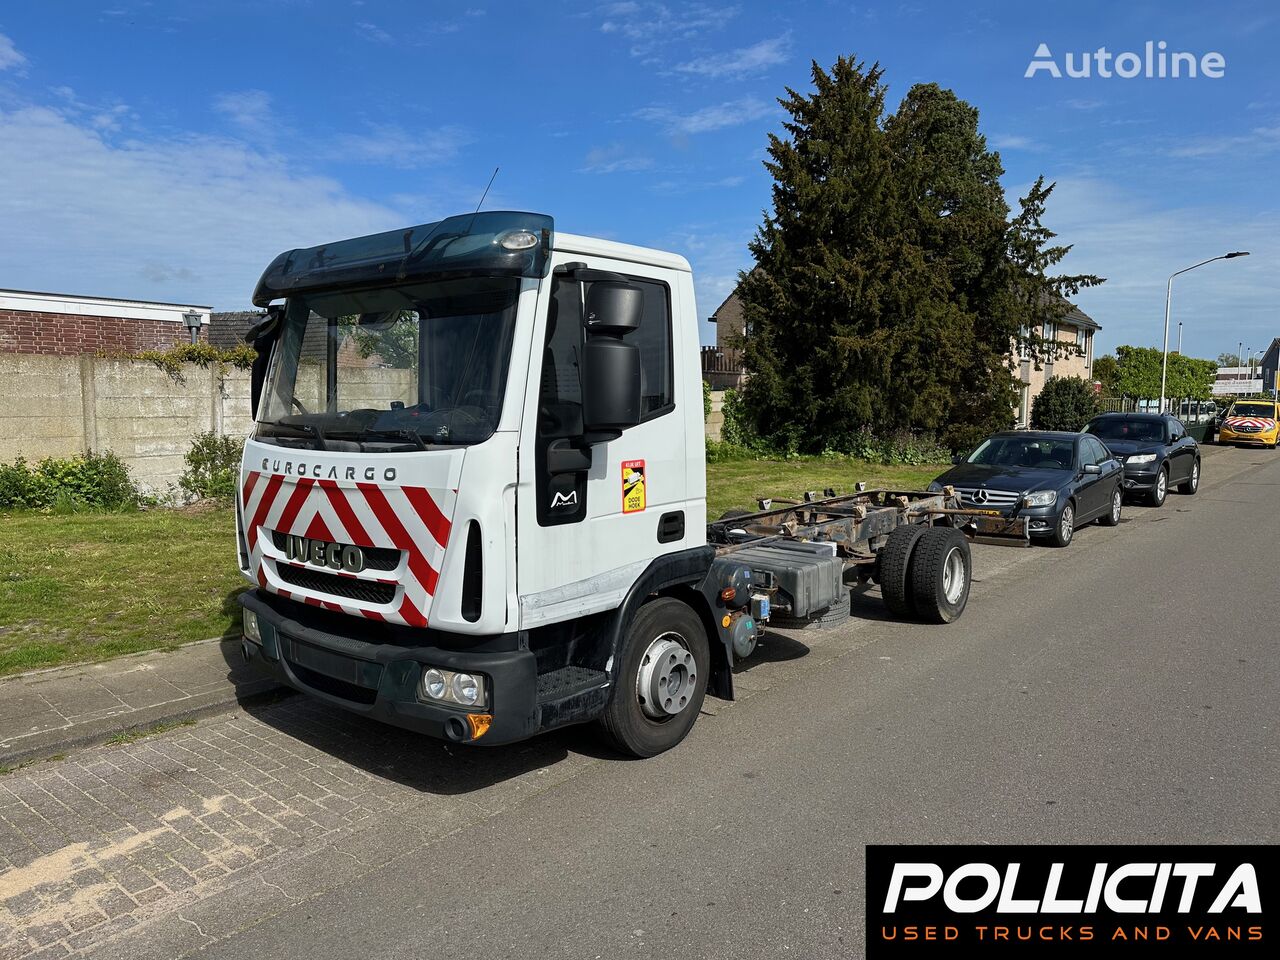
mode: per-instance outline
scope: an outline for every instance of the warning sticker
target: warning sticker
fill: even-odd
[[[646,509],[645,468],[645,460],[630,460],[622,462],[622,501],[624,514],[642,511]]]

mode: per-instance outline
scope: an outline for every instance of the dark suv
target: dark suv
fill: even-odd
[[[1108,413],[1096,417],[1086,426],[1086,432],[1098,437],[1124,465],[1125,492],[1143,496],[1151,506],[1163,506],[1169,487],[1174,486],[1183,494],[1196,494],[1200,481],[1201,457],[1198,443],[1189,435],[1181,421],[1167,414],[1125,413]]]

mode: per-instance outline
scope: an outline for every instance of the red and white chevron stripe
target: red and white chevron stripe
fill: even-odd
[[[354,483],[247,471],[241,493],[251,575],[264,589],[281,596],[350,615],[425,628],[450,532],[457,491],[410,486],[380,486],[375,483]],[[370,570],[350,574],[290,560],[273,543],[270,531],[362,547],[395,548],[403,553],[400,563],[394,571]],[[285,564],[326,574],[398,585],[390,604],[372,604],[298,587],[283,581],[276,570]]]
[[[1244,427],[1259,428],[1265,431],[1273,429],[1276,425],[1276,420],[1256,417],[1228,417],[1223,422],[1226,427]]]

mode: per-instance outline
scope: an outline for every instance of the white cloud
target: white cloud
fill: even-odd
[[[11,39],[4,34],[0,34],[0,71],[22,67],[27,61],[26,57],[18,50]]]
[[[673,8],[661,3],[616,2],[597,8],[594,13],[603,18],[599,28],[602,33],[620,36],[632,42],[629,53],[635,57],[649,59],[661,48],[675,42],[687,41],[705,32],[722,29],[740,13],[738,6],[718,6],[703,4],[683,5]]]
[[[214,99],[212,105],[214,110],[246,133],[258,137],[269,137],[276,127],[272,111],[270,94],[261,90],[245,90],[218,94]]]
[[[753,45],[725,53],[705,57],[679,65],[676,69],[681,72],[705,77],[736,79],[759,73],[770,67],[786,62],[791,44],[789,33],[777,37],[764,40]]]
[[[636,112],[636,118],[660,124],[670,133],[676,135],[689,135],[708,132],[755,121],[773,113],[774,109],[769,103],[755,98],[743,98],[737,100],[706,107],[687,114],[680,114],[665,107],[655,106],[644,108]]]
[[[1246,344],[1268,342],[1275,335],[1274,304],[1280,300],[1280,277],[1274,269],[1280,258],[1280,208],[1234,209],[1219,204],[1179,205],[1147,201],[1099,178],[1061,178],[1048,203],[1045,223],[1059,235],[1056,241],[1074,246],[1058,272],[1092,273],[1109,278],[1105,284],[1083,291],[1073,299],[1103,327],[1097,354],[1112,350],[1116,344],[1159,345],[1162,335],[1165,286],[1170,273],[1228,250],[1250,250],[1252,257],[1210,264],[1174,281],[1173,324],[1183,320],[1186,353],[1211,358],[1244,338]]]
[[[0,112],[0,222],[27,224],[23,230],[0,231],[0,286],[209,303],[218,308],[243,308],[263,267],[281,250],[383,230],[413,221],[403,212],[352,194],[335,180],[300,170],[297,164],[233,140],[188,135],[113,143],[87,122],[44,106]]]
[[[394,39],[390,33],[372,22],[362,21],[356,23],[356,28],[360,35],[366,39],[377,43],[386,44],[390,44],[394,43]]]
[[[1021,135],[993,134],[990,139],[992,144],[996,149],[1013,150],[1035,150],[1040,149],[1039,145],[1030,138]]]
[[[473,141],[471,135],[460,127],[446,126],[411,133],[398,125],[390,124],[369,124],[364,132],[337,136],[325,155],[327,159],[342,162],[366,163],[406,169],[416,169],[435,165],[455,157],[460,149]]]
[[[1065,105],[1071,109],[1083,111],[1092,111],[1104,105],[1104,101],[1087,99],[1077,99],[1073,98],[1065,101]]]
[[[1171,149],[1170,154],[1175,157],[1190,158],[1215,157],[1230,153],[1240,152],[1253,155],[1280,149],[1280,125],[1255,127],[1246,134],[1195,138]]]
[[[586,156],[581,172],[604,174],[623,172],[635,172],[651,168],[653,164],[652,158],[629,153],[624,146],[618,143],[592,148]]]

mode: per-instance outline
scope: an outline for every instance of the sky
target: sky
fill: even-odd
[[[997,3],[663,2],[324,0],[49,0],[39,3],[0,2],[0,287],[170,301],[243,309],[264,266],[282,250],[423,222],[474,209],[495,167],[500,169],[484,207],[549,212],[558,229],[672,250],[692,261],[701,317],[709,317],[751,261],[747,245],[770,202],[770,178],[762,165],[769,132],[780,132],[784,89],[810,90],[811,66],[849,55],[884,66],[891,109],[915,82],[938,82],[978,108],[987,142],[1000,151],[1011,205],[1040,173],[1057,183],[1045,221],[1073,249],[1064,267],[1109,278],[1076,300],[1102,326],[1097,353],[1121,344],[1160,345],[1166,280],[1173,271],[1235,249],[1252,256],[1212,263],[1174,281],[1172,339],[1183,321],[1184,352],[1201,356],[1265,346],[1280,330],[1280,5],[1270,2]],[[1066,77],[1066,54],[1142,52],[1148,40],[1199,58],[1216,51],[1225,63],[1220,77]],[[1063,75],[1025,74],[1042,43]]]

